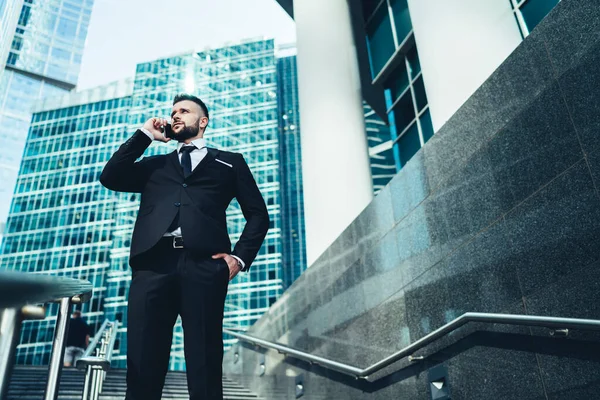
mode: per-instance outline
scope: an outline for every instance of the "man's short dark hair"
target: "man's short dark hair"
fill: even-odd
[[[82,311],[77,310],[73,311],[72,315],[77,318],[81,317],[82,313],[80,312]]]
[[[186,93],[182,93],[176,95],[173,101],[173,105],[174,105],[179,102],[187,100],[190,101],[194,102],[199,105],[206,117],[209,118],[209,115],[207,107],[203,101],[197,97]]]

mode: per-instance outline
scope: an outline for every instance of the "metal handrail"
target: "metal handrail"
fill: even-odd
[[[264,348],[276,350],[280,353],[348,375],[361,379],[367,380],[369,376],[406,357],[412,361],[411,356],[416,351],[439,339],[469,322],[494,323],[513,325],[533,326],[560,329],[600,330],[600,320],[552,317],[511,314],[501,314],[468,312],[428,334],[411,344],[366,368],[361,368],[346,364],[298,350],[287,346],[248,335],[225,329],[222,331],[243,341]]]
[[[118,331],[119,321],[113,321],[105,320],[84,353],[84,354],[76,363],[77,369],[87,369],[82,400],[97,400],[102,389],[104,381],[106,377],[106,371],[110,369],[111,362]],[[92,356],[93,351],[97,354]]]
[[[75,303],[82,303],[90,300],[93,287],[90,282],[70,278],[20,272],[0,269],[0,310],[3,309],[0,336],[0,348],[4,351],[0,352],[0,399],[5,398],[9,383],[23,320],[28,319],[42,319],[46,316],[44,307],[23,306],[27,304],[41,304],[60,301],[59,313],[57,317],[50,364],[48,368],[48,380],[43,400],[56,400],[58,396],[58,387],[62,370],[65,349],[66,335],[68,331],[71,305]]]
[[[94,337],[86,349],[81,358],[76,361],[76,367],[84,359],[91,356],[97,347],[107,327],[110,323],[110,320],[106,319],[96,333]]]
[[[92,286],[90,282],[70,278],[5,270],[7,269],[0,269],[0,309],[20,307],[26,304],[38,304],[52,302],[58,299],[69,297],[70,298],[76,298],[77,302],[87,302],[91,296]]]

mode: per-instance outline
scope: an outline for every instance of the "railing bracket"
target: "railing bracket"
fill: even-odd
[[[550,336],[557,337],[567,337],[569,334],[569,329],[553,329],[555,330],[550,330]]]

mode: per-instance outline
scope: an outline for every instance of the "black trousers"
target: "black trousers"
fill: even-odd
[[[210,255],[198,256],[184,249],[173,249],[172,240],[162,238],[154,248],[147,252],[133,270],[128,302],[127,361],[127,400],[160,400],[168,367],[173,329],[177,316],[181,315],[184,334],[184,350],[190,400],[222,400],[222,364],[223,354],[222,325],[224,305],[229,279],[229,268],[223,259],[213,260]]]

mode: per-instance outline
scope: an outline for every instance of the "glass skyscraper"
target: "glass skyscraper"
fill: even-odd
[[[37,99],[63,94],[73,89],[77,81],[93,4],[93,0],[47,0],[43,1],[23,0],[0,0],[0,31],[2,38],[0,45],[0,115],[0,235],[10,207],[31,117],[31,108]]]
[[[0,68],[0,80],[4,70],[4,66],[6,65],[6,61],[15,32],[16,26],[19,19],[19,15],[23,4],[23,0],[0,0]]]
[[[9,217],[0,257],[0,267],[35,273],[43,273],[89,280],[94,285],[92,301],[83,306],[84,318],[96,329],[108,317],[114,317],[113,310],[106,307],[107,299],[110,300],[116,279],[111,271],[115,223],[122,201],[98,184],[98,177],[119,141],[128,135],[127,120],[131,104],[131,82],[112,85],[58,99],[52,99],[38,104],[34,112]],[[49,358],[57,308],[52,305],[44,321],[25,321],[17,356],[18,363],[45,364]]]
[[[285,287],[289,287],[307,267],[305,235],[302,172],[302,161],[297,76],[296,55],[278,58],[277,64],[278,74],[278,89],[280,148],[282,237],[283,253],[283,276]]]
[[[116,149],[151,116],[170,116],[173,96],[181,92],[196,94],[206,102],[211,116],[206,138],[209,146],[243,153],[265,199],[271,219],[271,226],[262,248],[248,273],[241,273],[230,283],[225,308],[225,327],[247,327],[257,320],[283,292],[280,202],[278,118],[276,63],[273,40],[262,40],[138,64],[134,81],[98,88],[39,103],[32,120],[25,156],[21,168],[0,258],[0,267],[36,272],[47,272],[89,280],[95,285],[92,303],[83,305],[84,317],[95,326],[105,318],[118,319],[124,322],[114,358],[116,366],[125,367],[126,337],[126,311],[130,274],[128,262],[130,239],[139,204],[139,194],[112,192],[101,186],[98,180],[102,168]],[[26,322],[18,351],[18,362],[42,364],[49,355],[51,334],[47,332],[57,314],[51,309],[47,320]],[[228,229],[233,243],[239,239],[245,222],[239,205],[234,201],[228,210]],[[184,369],[182,328],[179,320],[176,325],[170,364],[172,369]],[[175,143],[153,143],[144,155],[162,154],[175,150]],[[225,338],[226,347],[233,342],[233,338]]]

